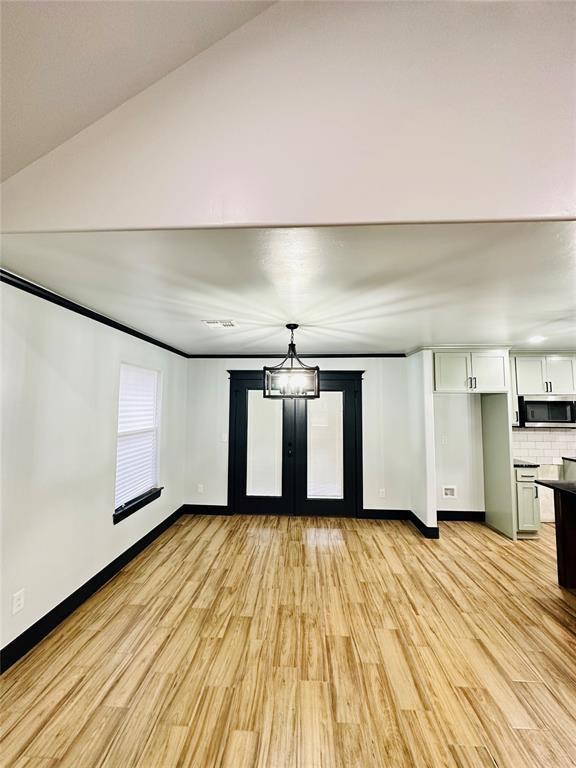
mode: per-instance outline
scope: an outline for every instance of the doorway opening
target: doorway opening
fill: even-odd
[[[263,379],[261,371],[230,371],[230,411],[228,505],[231,513],[252,514],[326,516],[360,516],[362,511],[362,371],[320,371],[320,398],[315,400],[285,399],[267,399],[263,397]]]

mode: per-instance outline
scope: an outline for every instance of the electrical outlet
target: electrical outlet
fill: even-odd
[[[25,601],[25,591],[26,590],[22,589],[12,594],[12,616],[22,611],[24,607]]]
[[[386,492],[385,488],[380,488],[379,491],[379,498],[383,498],[382,499],[386,497]]]
[[[204,484],[200,483],[198,483],[197,486],[197,491],[199,494],[203,494],[204,492]]]
[[[446,499],[456,499],[458,495],[457,492],[457,487],[452,485],[442,486],[442,497]]]

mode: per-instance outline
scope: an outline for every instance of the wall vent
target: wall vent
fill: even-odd
[[[457,487],[453,485],[446,485],[442,487],[442,497],[446,499],[457,499]]]
[[[203,324],[210,328],[228,328],[237,327],[238,324],[232,320],[202,320]]]

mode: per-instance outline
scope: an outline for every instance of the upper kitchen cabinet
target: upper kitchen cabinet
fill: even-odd
[[[434,356],[435,372],[435,391],[440,392],[458,392],[475,393],[508,392],[508,370],[509,362],[507,350],[482,350],[471,352],[460,351],[440,352],[435,352]]]
[[[546,357],[546,365],[547,379],[549,386],[549,391],[554,394],[573,394],[576,390],[576,374],[575,370],[576,364],[576,358],[569,356],[564,356],[555,355]]]
[[[516,357],[516,369],[517,391],[519,395],[530,394],[545,394],[547,390],[546,383],[546,366],[544,357]]]
[[[435,391],[469,391],[469,386],[471,379],[471,357],[469,353],[463,352],[435,352],[434,357],[435,381]]]
[[[576,393],[576,360],[574,356],[566,355],[551,355],[547,356],[519,356],[515,357],[518,395],[552,394],[569,395]]]
[[[508,379],[509,357],[507,351],[503,350],[492,350],[488,351],[471,352],[472,369],[473,390],[481,392],[504,392],[508,390]]]

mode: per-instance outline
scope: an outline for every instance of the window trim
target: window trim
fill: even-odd
[[[131,515],[143,507],[160,497],[162,491],[164,486],[152,488],[133,499],[116,508],[113,514],[113,523],[114,525]]]
[[[164,486],[157,485],[116,507],[112,516],[114,526],[148,504],[160,497]],[[160,477],[160,443],[162,408],[163,381],[162,370],[126,361],[121,361],[119,371],[123,365],[157,372],[156,405],[156,422],[154,429],[156,436],[156,484]],[[150,428],[130,430],[120,433],[116,428],[116,452],[118,448],[118,436],[126,434],[134,434],[150,432]],[[116,423],[118,424],[120,401],[120,376],[119,375],[116,395],[117,408],[116,413]],[[115,477],[116,482],[117,463],[116,462]]]

